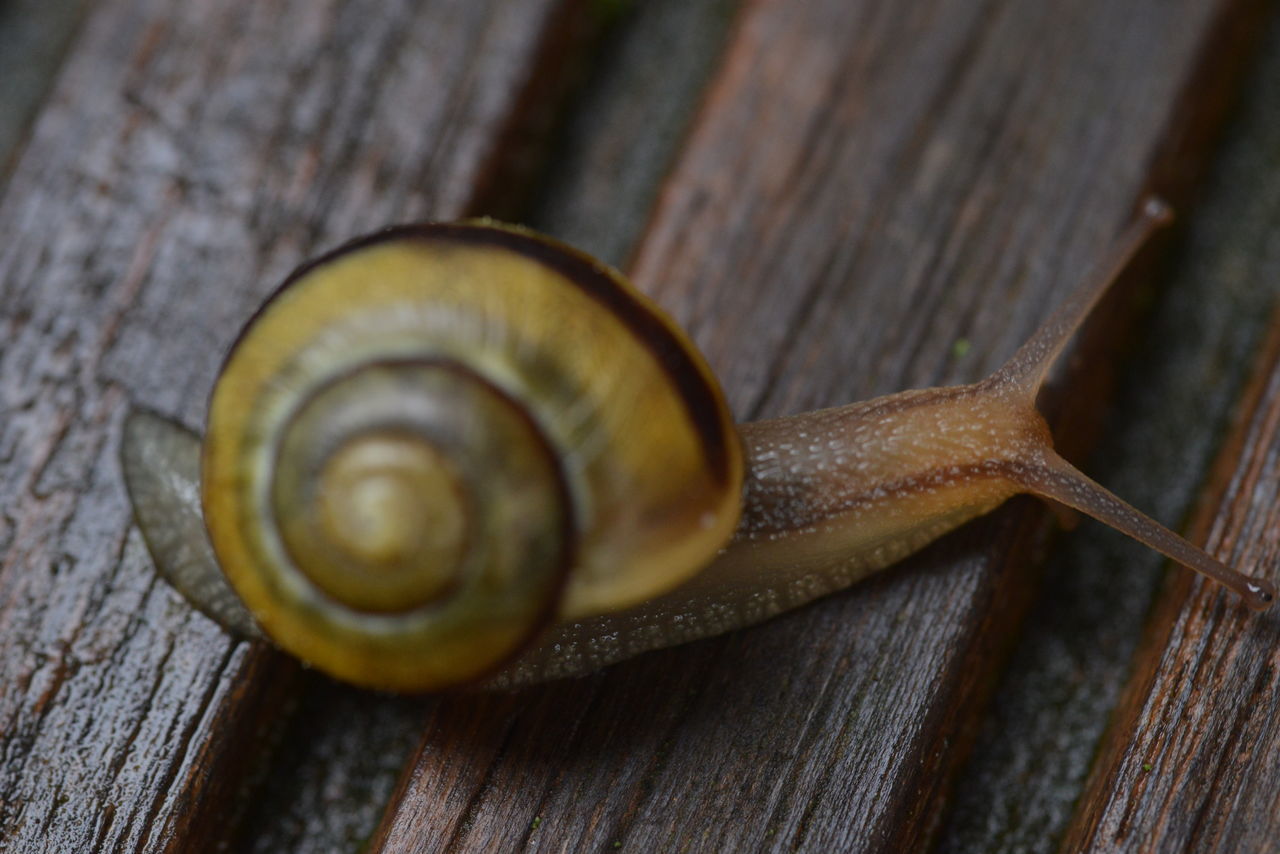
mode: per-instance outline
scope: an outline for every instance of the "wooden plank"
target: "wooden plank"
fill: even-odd
[[[395,220],[464,215],[507,176],[503,149],[519,136],[551,69],[542,59],[575,7],[557,0],[482,0],[171,3],[154,0],[110,0],[95,4],[0,204],[0,398],[0,848],[29,851],[192,849],[227,832],[247,763],[266,751],[271,725],[294,688],[295,666],[283,657],[235,644],[156,581],[130,518],[116,459],[119,424],[130,398],[197,425],[221,355],[245,318],[292,265],[339,239]]]
[[[1210,592],[1179,578],[1163,598],[1104,747],[1064,841],[1066,850],[1125,847],[1137,850],[1260,851],[1273,849],[1280,826],[1276,821],[1280,790],[1272,755],[1278,743],[1275,653],[1280,637],[1275,619],[1250,616]],[[1280,448],[1280,318],[1276,319],[1244,433],[1230,453],[1235,470],[1214,516],[1203,515],[1200,530],[1208,523],[1210,548],[1270,577],[1277,576],[1274,535],[1280,501],[1274,460]]]
[[[522,221],[617,267],[624,266],[643,232],[658,193],[692,121],[708,78],[715,68],[739,0],[634,0],[599,45],[587,83],[550,163],[549,175]]]
[[[1280,833],[1280,782],[1274,757],[1280,746],[1275,660],[1280,622],[1272,613],[1260,618],[1243,614],[1208,590],[1179,577],[1162,596],[1138,660],[1064,842],[1064,851],[1090,848],[1136,850],[1271,851]],[[1280,444],[1280,316],[1272,316],[1269,341],[1257,366],[1241,419],[1218,466],[1218,495],[1200,514],[1196,526],[1215,552],[1273,578],[1277,577],[1275,532],[1280,518],[1280,474],[1275,463]],[[1274,298],[1274,283],[1280,274],[1280,171],[1273,156],[1280,141],[1280,107],[1271,91],[1280,67],[1280,20],[1270,30],[1266,59],[1256,74],[1260,84],[1243,126],[1251,131],[1228,150],[1223,170],[1235,179],[1230,194],[1216,207],[1211,256],[1219,277],[1229,283],[1252,281]],[[1212,297],[1219,302],[1232,291],[1220,288]]]
[[[726,385],[736,413],[754,418],[908,387],[977,377],[1009,355],[1051,304],[1099,254],[1154,176],[1193,175],[1206,149],[1201,71],[1230,58],[1207,49],[1217,25],[1254,14],[1250,3],[1025,4],[1009,2],[848,3],[843,0],[746,3],[704,108],[630,268],[636,280],[691,329]],[[917,850],[934,831],[950,774],[999,648],[1029,590],[1023,555],[1039,526],[1024,504],[962,531],[882,579],[751,631],[642,657],[586,679],[540,687],[513,697],[451,697],[432,710],[424,740],[373,847],[385,851],[533,849],[742,850],[765,848]],[[1074,405],[1089,409],[1095,399],[1077,372],[1065,386]]]
[[[0,81],[4,81],[0,89],[0,180],[6,175],[28,132],[30,123],[51,85],[67,47],[86,11],[87,0],[8,0],[0,5]]]
[[[1117,491],[1164,520],[1177,521],[1190,515],[1232,420],[1276,300],[1273,241],[1280,176],[1272,154],[1280,148],[1280,104],[1274,96],[1274,82],[1280,74],[1280,20],[1273,21],[1264,64],[1250,72],[1244,107],[1233,121],[1195,209],[1182,216],[1187,236],[1175,254],[1175,273],[1159,284],[1159,299],[1123,373],[1103,439],[1086,466]],[[1088,524],[1080,535],[1063,539],[1046,569],[1046,578],[961,778],[939,852],[998,851],[1057,852],[1133,662],[1154,599],[1170,569],[1159,555]]]
[[[612,263],[621,263],[642,229],[657,190],[696,107],[702,84],[710,73],[729,22],[730,0],[690,3],[686,0],[645,0],[613,18],[594,51],[587,80],[557,138],[546,176],[522,221],[583,248]],[[326,853],[359,848],[376,827],[405,762],[419,742],[431,699],[379,697],[312,675],[297,699],[298,709],[263,775],[233,851]],[[661,46],[662,62],[653,62],[654,47]]]

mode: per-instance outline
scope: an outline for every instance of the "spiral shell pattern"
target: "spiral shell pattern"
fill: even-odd
[[[233,587],[276,643],[335,677],[397,691],[431,690],[468,682],[488,674],[529,642],[549,622],[615,610],[670,589],[704,565],[733,533],[742,481],[741,449],[723,398],[701,357],[670,321],[615,273],[567,247],[526,231],[487,222],[395,228],[351,244],[296,272],[259,312],[233,348],[212,396],[202,475],[205,516],[213,547]]]

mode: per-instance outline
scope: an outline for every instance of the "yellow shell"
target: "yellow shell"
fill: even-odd
[[[363,685],[405,691],[437,689],[482,677],[524,647],[550,619],[570,620],[622,608],[673,588],[708,562],[732,534],[737,520],[743,471],[741,448],[721,392],[700,355],[668,318],[617,274],[574,250],[527,231],[488,223],[400,227],[355,242],[296,272],[256,316],[235,344],[212,395],[202,473],[205,516],[215,554],[237,593],[276,643],[334,676]]]

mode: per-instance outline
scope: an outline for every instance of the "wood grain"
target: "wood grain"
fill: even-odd
[[[157,582],[129,516],[116,459],[119,423],[131,399],[197,425],[222,352],[253,308],[291,266],[324,246],[392,220],[464,215],[510,173],[501,152],[515,146],[532,104],[546,109],[544,49],[574,5],[551,0],[164,3],[159,0],[111,0],[94,4],[0,202],[0,387],[0,844],[6,850],[188,850],[227,831],[250,764],[269,746],[270,725],[294,689],[296,667],[282,657],[234,643]]]
[[[643,232],[663,180],[682,145],[708,79],[719,61],[737,4],[736,0],[632,0],[598,45],[586,83],[558,140],[547,174],[522,221],[617,267],[624,266]]]
[[[1272,850],[1279,829],[1276,807],[1280,802],[1273,758],[1280,738],[1276,651],[1280,646],[1280,624],[1272,614],[1260,618],[1241,611],[1212,590],[1179,578],[1161,603],[1111,732],[1063,845],[1065,850],[1089,849],[1243,851]],[[1266,368],[1255,388],[1256,404],[1233,456],[1236,465],[1225,498],[1213,520],[1208,542],[1213,551],[1274,579],[1278,545],[1275,536],[1280,498],[1276,461],[1280,446],[1280,334],[1273,334],[1268,347]]]
[[[29,130],[30,122],[48,91],[67,46],[85,15],[88,0],[4,0],[0,5],[0,80],[5,81],[0,88],[0,180],[8,176],[9,169]]]
[[[690,328],[724,382],[740,417],[766,416],[919,385],[977,377],[1009,355],[1049,306],[1101,252],[1142,192],[1154,183],[1178,199],[1204,159],[1215,111],[1197,108],[1219,96],[1196,88],[1206,70],[1230,59],[1209,49],[1220,24],[1256,14],[1252,3],[1037,4],[956,2],[901,4],[760,1],[745,4],[701,113],[630,267],[635,279]],[[497,698],[452,697],[431,710],[426,734],[373,847],[385,851],[472,850],[525,847],[538,850],[915,850],[933,834],[955,765],[1029,587],[1024,559],[1040,527],[1024,503],[954,536],[878,581],[748,632],[649,655],[590,678]],[[1076,372],[1062,388],[1076,406],[1089,409],[1097,390]],[[1079,354],[1087,365],[1104,340]]]
[[[1100,755],[1063,844],[1064,849],[1271,851],[1280,832],[1280,783],[1274,758],[1280,747],[1276,676],[1280,620],[1273,614],[1257,617],[1240,613],[1213,591],[1177,577],[1160,602]],[[1272,316],[1269,340],[1257,365],[1240,421],[1218,465],[1218,498],[1203,509],[1196,526],[1214,551],[1270,578],[1276,578],[1280,480],[1276,463],[1280,442],[1280,316]],[[1215,243],[1204,252],[1216,260],[1216,275],[1227,283],[1254,280],[1273,295],[1280,266],[1280,171],[1273,156],[1280,139],[1280,109],[1269,89],[1280,70],[1280,20],[1271,27],[1265,64],[1258,70],[1259,91],[1245,119],[1245,134],[1225,152],[1223,172],[1234,177],[1230,197],[1217,207]],[[1224,300],[1232,291],[1221,287],[1212,297]]]
[[[1274,82],[1280,74],[1280,16],[1274,16],[1262,66],[1251,69],[1245,95],[1194,209],[1180,212],[1186,236],[1172,255],[1172,271],[1150,295],[1150,318],[1134,338],[1102,440],[1085,465],[1110,487],[1163,520],[1187,519],[1203,495],[1204,482],[1227,434],[1277,298],[1275,262],[1280,170],[1273,154],[1280,149],[1280,102],[1274,97]],[[1167,576],[1185,572],[1137,544],[1086,521],[1075,536],[1061,538],[1046,568],[1046,578],[961,778],[939,850],[949,852],[998,851],[1057,852],[1133,662],[1153,602]]]

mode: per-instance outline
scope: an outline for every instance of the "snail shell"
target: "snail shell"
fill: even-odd
[[[625,607],[673,587],[705,565],[735,530],[742,480],[742,453],[723,396],[701,357],[682,334],[617,274],[575,251],[520,229],[480,223],[395,228],[351,244],[301,269],[267,302],[235,343],[213,392],[201,472],[204,513],[213,551],[235,591],[275,643],[337,678],[405,692],[471,680],[503,663],[553,617],[566,619]]]

